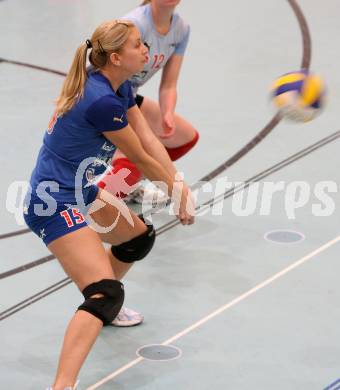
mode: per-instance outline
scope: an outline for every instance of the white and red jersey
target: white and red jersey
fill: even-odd
[[[137,7],[123,17],[122,19],[127,19],[134,23],[140,31],[143,43],[149,48],[149,60],[142,71],[135,75],[130,79],[133,89],[135,95],[139,87],[146,83],[159,69],[163,68],[171,56],[175,54],[183,56],[187,46],[190,32],[190,28],[177,13],[174,13],[172,19],[170,28],[167,34],[163,35],[158,32],[154,24],[150,3],[146,5]]]

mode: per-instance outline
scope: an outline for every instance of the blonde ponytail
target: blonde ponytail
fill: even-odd
[[[87,52],[88,48],[86,42],[77,49],[73,62],[65,80],[60,94],[56,101],[56,109],[57,115],[62,115],[71,109],[76,102],[76,100],[83,96],[85,83],[87,77],[86,68],[86,64]]]
[[[139,5],[142,6],[143,6],[151,2],[151,0],[145,0]]]
[[[65,80],[60,94],[56,101],[56,113],[59,117],[69,111],[79,99],[83,97],[85,85],[87,78],[86,64],[87,56],[87,50],[92,49],[89,56],[89,60],[95,69],[102,69],[107,63],[111,53],[120,51],[128,39],[131,29],[134,28],[134,24],[128,21],[112,20],[114,21],[105,22],[97,27],[90,40],[88,40],[77,49],[73,62]]]

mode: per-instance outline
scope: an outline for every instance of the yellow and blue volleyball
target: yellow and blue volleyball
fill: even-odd
[[[271,98],[274,105],[279,111],[284,118],[287,118],[296,122],[307,122],[315,118],[321,111],[324,105],[325,95],[325,86],[321,77],[306,70],[299,70],[301,71],[292,72],[282,75],[276,79],[271,88]]]

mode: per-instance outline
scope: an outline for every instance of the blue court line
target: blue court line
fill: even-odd
[[[340,383],[340,379],[337,380],[331,384],[327,386],[324,390],[339,390],[340,388]],[[336,385],[339,385],[339,386],[335,387],[337,388],[332,388]]]

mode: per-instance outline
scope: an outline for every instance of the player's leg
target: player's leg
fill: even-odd
[[[89,214],[92,220],[92,228],[97,231],[103,242],[112,244],[107,250],[107,254],[110,259],[116,278],[120,281],[134,263],[134,258],[129,258],[128,253],[136,253],[136,251],[151,250],[154,240],[154,234],[153,226],[148,226],[131,210],[127,207],[125,203],[121,201],[109,194],[104,190],[100,190],[98,194],[96,202],[90,210]],[[137,243],[141,246],[134,249],[131,247],[129,252],[124,252],[120,247],[124,246],[124,242],[127,245],[132,242],[132,246]],[[150,232],[152,232],[150,239],[148,236]],[[127,258],[123,257],[126,253]],[[138,243],[138,236],[140,239]]]
[[[72,209],[66,211],[75,218],[67,221],[64,212],[58,209],[53,221],[47,221],[45,242],[50,250],[58,259],[65,271],[83,293],[85,300],[70,322],[66,332],[53,390],[57,390],[74,385],[79,371],[102,326],[111,324],[121,309],[124,297],[123,285],[117,279],[114,268],[118,269],[118,274],[124,274],[132,264],[121,262],[120,267],[113,267],[111,261],[113,257],[112,253],[107,253],[104,248],[100,236],[94,229],[87,226],[83,216],[79,212]],[[126,213],[126,210],[122,210],[119,202],[115,199],[115,205],[108,204],[100,200],[102,192],[98,192],[97,198],[104,206],[101,211],[94,212],[91,217],[96,229],[101,224],[107,226],[115,220],[114,229],[110,229],[104,235],[105,240],[117,247],[121,243],[132,239],[147,229],[143,222],[136,216],[131,217],[134,224],[128,223],[122,218],[117,218],[121,212]],[[49,237],[53,237],[52,241],[48,243]],[[47,228],[51,226],[52,232]]]
[[[152,248],[155,238],[155,232],[152,225],[146,226],[143,221],[122,202],[111,196],[105,191],[101,191],[98,195],[97,202],[101,202],[99,209],[95,203],[90,211],[90,215],[93,220],[92,226],[99,232],[100,236],[104,242],[111,244],[107,251],[108,256],[110,260],[117,279],[121,280],[136,260],[137,261],[142,260],[149,252]],[[142,314],[138,312],[122,306],[122,308],[114,320],[111,325],[123,327],[134,326],[143,322],[144,318]],[[119,229],[107,227],[112,226],[119,223]],[[92,210],[98,208],[97,212]],[[117,212],[118,208],[119,214]]]
[[[175,133],[172,137],[165,139],[160,139],[166,148],[177,148],[190,143],[197,138],[198,134],[197,130],[187,121],[182,117],[176,114],[175,115],[175,121],[176,129]],[[153,131],[158,137],[163,134],[162,125],[162,120],[160,108],[158,103],[146,97],[144,97],[143,101],[140,107],[141,111],[146,119],[150,127]]]
[[[77,285],[80,291],[84,291],[87,287],[102,280],[109,280],[112,284],[117,283],[116,289],[120,288],[120,282],[114,281],[115,277],[109,260],[99,237],[93,230],[87,226],[59,238],[50,243],[48,247],[51,252],[55,255],[68,275]],[[80,369],[84,361],[99,333],[103,325],[103,321],[88,310],[78,310],[74,315],[69,324],[66,331],[53,390],[62,390],[69,386],[74,386]],[[111,294],[110,300],[119,302],[122,301],[122,295],[120,291],[115,294]],[[91,297],[97,299],[106,296],[105,289],[99,289],[102,293],[97,293],[91,294]],[[91,298],[85,299],[84,303],[91,304]],[[114,317],[114,312],[110,314]],[[119,311],[120,307],[116,310]]]

